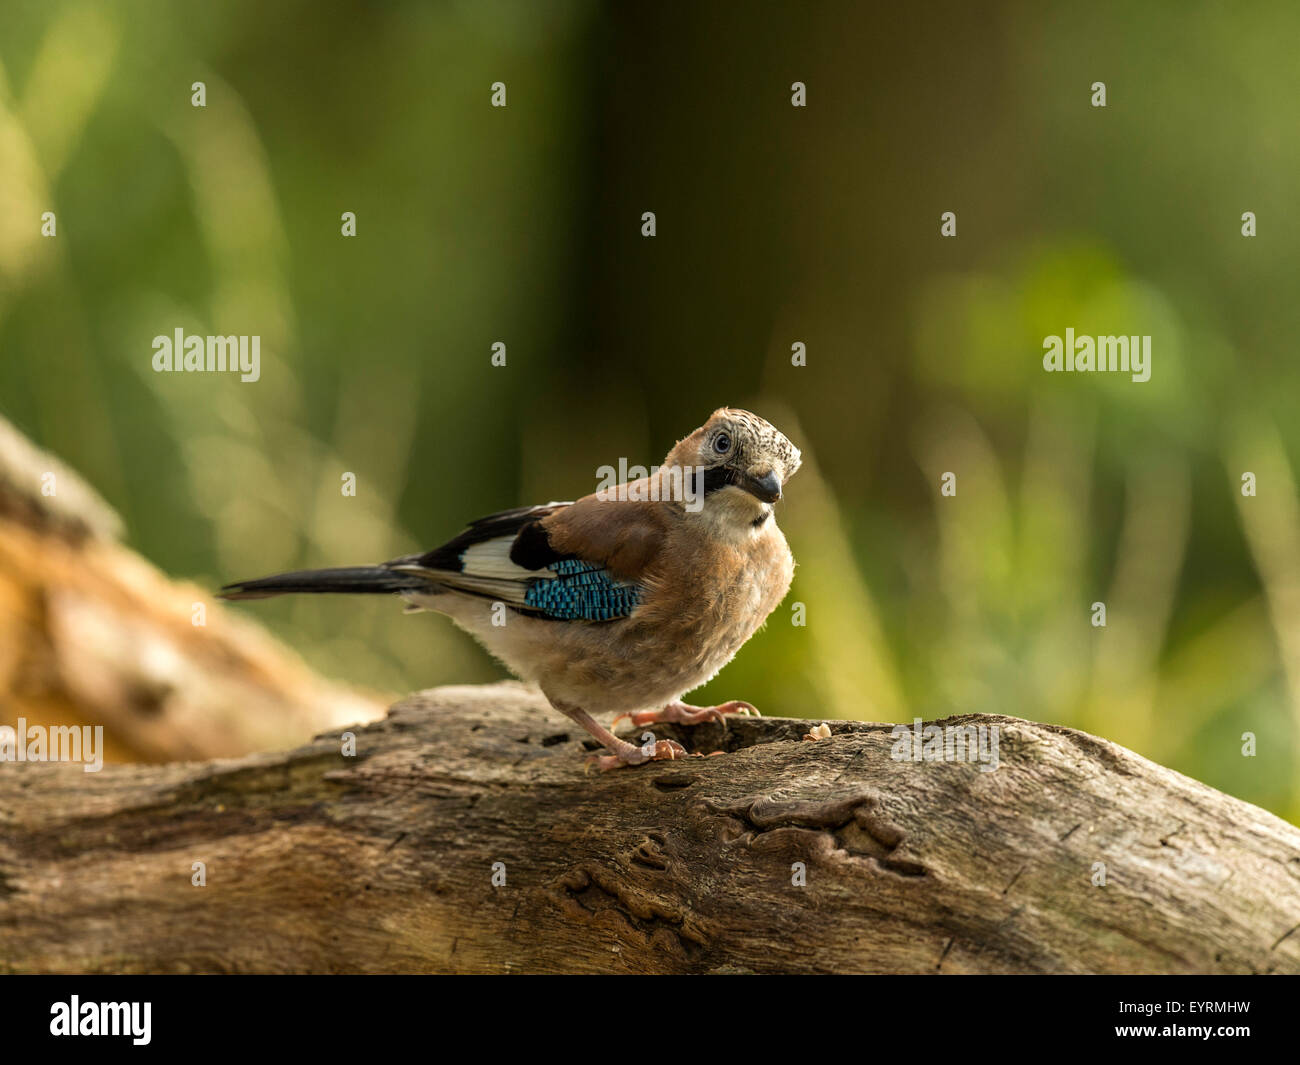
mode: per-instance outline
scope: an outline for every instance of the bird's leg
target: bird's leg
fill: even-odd
[[[640,747],[619,738],[602,726],[583,710],[552,700],[552,705],[586,730],[612,754],[595,757],[595,763],[600,769],[605,770],[657,760],[667,760],[684,757],[688,754],[681,745],[671,740],[653,740]]]
[[[725,714],[740,714],[744,716],[762,716],[753,705],[743,701],[734,700],[726,703],[708,707],[697,707],[677,701],[657,710],[649,710],[619,715],[614,722],[615,726],[626,717],[635,727],[662,723],[693,725],[711,721],[725,722]]]

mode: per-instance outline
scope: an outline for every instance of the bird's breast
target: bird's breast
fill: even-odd
[[[679,660],[711,675],[723,666],[756,631],[786,595],[792,580],[794,563],[783,535],[771,520],[764,528],[740,543],[728,543],[709,538],[690,544],[670,545],[663,569],[653,577],[636,618],[654,626],[671,647]]]

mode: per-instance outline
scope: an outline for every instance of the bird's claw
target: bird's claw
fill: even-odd
[[[687,757],[689,753],[680,744],[672,740],[656,740],[652,746],[648,744],[641,746],[630,745],[628,750],[620,753],[591,756],[590,762],[602,771],[643,764],[650,761],[671,760]]]

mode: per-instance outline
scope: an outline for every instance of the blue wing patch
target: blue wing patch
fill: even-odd
[[[568,620],[607,621],[629,616],[641,601],[641,588],[635,584],[614,579],[602,566],[576,559],[564,559],[552,563],[550,567],[558,576],[551,578],[541,578],[530,584],[525,593],[525,604],[553,618]]]

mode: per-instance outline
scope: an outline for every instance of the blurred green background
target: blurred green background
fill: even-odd
[[[1300,189],[1300,8],[1293,4],[934,4],[894,12],[860,4],[68,2],[8,0],[0,11],[0,412],[78,469],[122,512],[131,544],[169,573],[211,586],[279,569],[373,561],[438,544],[480,513],[593,491],[600,464],[655,461],[720,404],[748,406],[784,428],[808,459],[780,511],[799,566],[791,598],[697,702],[745,697],[769,713],[893,720],[995,711],[1085,728],[1293,820],[1300,820],[1300,498],[1297,494]],[[393,692],[501,675],[472,641],[437,616],[404,617],[392,601],[307,598],[246,606],[324,673]],[[262,380],[151,372],[152,338],[175,330],[262,336]],[[1153,335],[1153,379],[1043,373],[1043,336],[1091,332]],[[57,212],[58,238],[40,237],[41,212]],[[940,237],[941,212],[957,213],[957,238]],[[939,497],[942,472],[958,474],[957,497]],[[1106,82],[1108,107],[1090,107],[1092,82]],[[494,81],[507,84],[507,108],[488,106]],[[1108,604],[1106,629],[1089,624],[1094,600]],[[806,82],[808,107],[791,107],[792,82]],[[341,212],[356,212],[358,236],[340,235]],[[1242,212],[1257,213],[1259,236],[1241,236]],[[641,237],[641,212],[656,212],[658,235]],[[207,107],[191,107],[192,82],[207,83]],[[1259,477],[1255,499],[1238,490],[1245,470]],[[356,498],[341,496],[342,473],[358,475]],[[792,343],[807,344],[807,366],[791,366]],[[495,341],[507,343],[507,366],[490,365]],[[1242,757],[1242,733],[1258,736],[1257,756]],[[806,603],[807,626],[791,624],[792,602]]]

